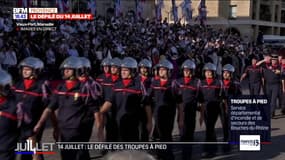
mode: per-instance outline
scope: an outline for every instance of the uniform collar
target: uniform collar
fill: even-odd
[[[160,85],[162,87],[168,86],[166,85],[169,83],[169,79],[159,79]]]
[[[114,82],[118,81],[119,77],[119,75],[111,75],[110,77],[112,82]]]
[[[3,96],[1,96],[0,99],[0,105],[3,105],[7,100],[7,98]]]
[[[207,84],[208,85],[212,85],[214,81],[214,79],[212,78],[206,78],[205,80]]]
[[[140,75],[140,78],[141,82],[145,82],[148,78],[147,76]]]
[[[125,87],[124,80],[125,79],[122,79],[120,80],[122,85],[124,88],[128,88],[134,85],[135,81],[135,79],[129,79],[127,81],[129,80],[129,84],[126,86]]]
[[[231,81],[232,80],[225,80],[224,78],[223,83],[225,86],[229,86]]]
[[[107,79],[108,78],[112,75],[109,73],[104,73],[104,75]]]
[[[184,84],[189,84],[192,79],[191,77],[185,77],[183,78]]]
[[[37,85],[36,85],[38,80],[36,78],[35,80],[30,86],[30,87],[26,89],[25,86],[25,79],[22,80],[22,85],[21,86],[23,90],[34,90],[35,89]]]
[[[122,79],[123,86],[125,87],[129,87],[132,81],[132,79]]]
[[[78,89],[80,86],[80,81],[78,80],[73,80],[77,82],[74,86],[73,88],[69,89],[68,90],[65,83],[66,83],[64,80],[64,85],[63,85],[65,90],[68,91],[72,91]]]
[[[23,83],[24,81],[24,86],[25,90],[29,90],[36,82],[36,80],[34,79],[24,79]]]

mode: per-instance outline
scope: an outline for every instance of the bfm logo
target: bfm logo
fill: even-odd
[[[40,143],[35,143],[31,140],[27,140],[26,143],[17,143],[17,148],[15,149],[15,153],[18,154],[34,154],[32,155],[41,154],[55,154],[55,152],[53,152],[53,149],[55,144],[53,143],[46,143],[38,144]]]
[[[13,8],[13,19],[28,19],[28,8]]]

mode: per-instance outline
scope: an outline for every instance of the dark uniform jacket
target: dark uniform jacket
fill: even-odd
[[[49,96],[51,92],[48,86],[48,82],[44,80],[37,80],[32,84],[30,88],[26,89],[25,90],[24,81],[22,80],[15,84],[12,88],[14,92],[16,99],[18,111],[22,118],[21,121],[21,136],[24,137],[29,137],[33,135],[33,129],[35,125],[36,125],[42,114],[42,113],[49,102]]]
[[[17,125],[18,124],[16,111],[17,111],[16,105],[15,98],[14,96],[9,96],[4,102],[0,103],[0,149],[0,159],[5,159],[1,156],[3,152],[3,157],[6,151],[14,151],[15,148],[17,143],[17,139],[19,131]]]

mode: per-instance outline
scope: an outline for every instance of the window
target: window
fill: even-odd
[[[252,6],[253,4],[252,8],[251,13],[252,11],[252,19],[256,19],[257,18],[256,15],[256,0],[253,0]]]
[[[271,11],[270,6],[261,4],[260,7],[260,14],[259,12],[260,16],[259,15],[260,19],[260,20],[269,21],[271,21],[271,13],[272,15]]]
[[[37,6],[38,5],[38,1],[36,0],[32,0],[31,2],[32,6]]]
[[[275,15],[274,13],[275,19],[274,18],[275,22],[278,22],[278,18],[279,10],[279,6],[277,4],[275,7]]]
[[[230,5],[229,10],[230,14],[229,12],[229,18],[232,19],[236,19],[237,17],[237,5]]]
[[[285,23],[285,11],[281,11],[281,23]]]
[[[170,21],[174,21],[174,17],[173,12],[169,12],[170,17],[169,18]]]

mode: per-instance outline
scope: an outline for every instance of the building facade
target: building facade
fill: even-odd
[[[238,32],[246,40],[256,40],[258,33],[261,32],[265,35],[281,35],[285,36],[285,0],[206,0],[207,14],[207,19],[206,24],[212,25],[215,27],[225,29],[225,30]],[[172,14],[171,12],[172,4],[171,0],[165,0],[165,4],[162,13],[163,17],[167,17],[171,21]],[[192,0],[192,4],[191,6],[193,13],[193,21],[189,23],[200,23],[194,20],[198,15],[198,8],[201,0]],[[183,7],[178,7],[178,14],[182,21],[183,22],[182,8]],[[176,5],[181,6],[181,3],[185,0],[176,0]]]

